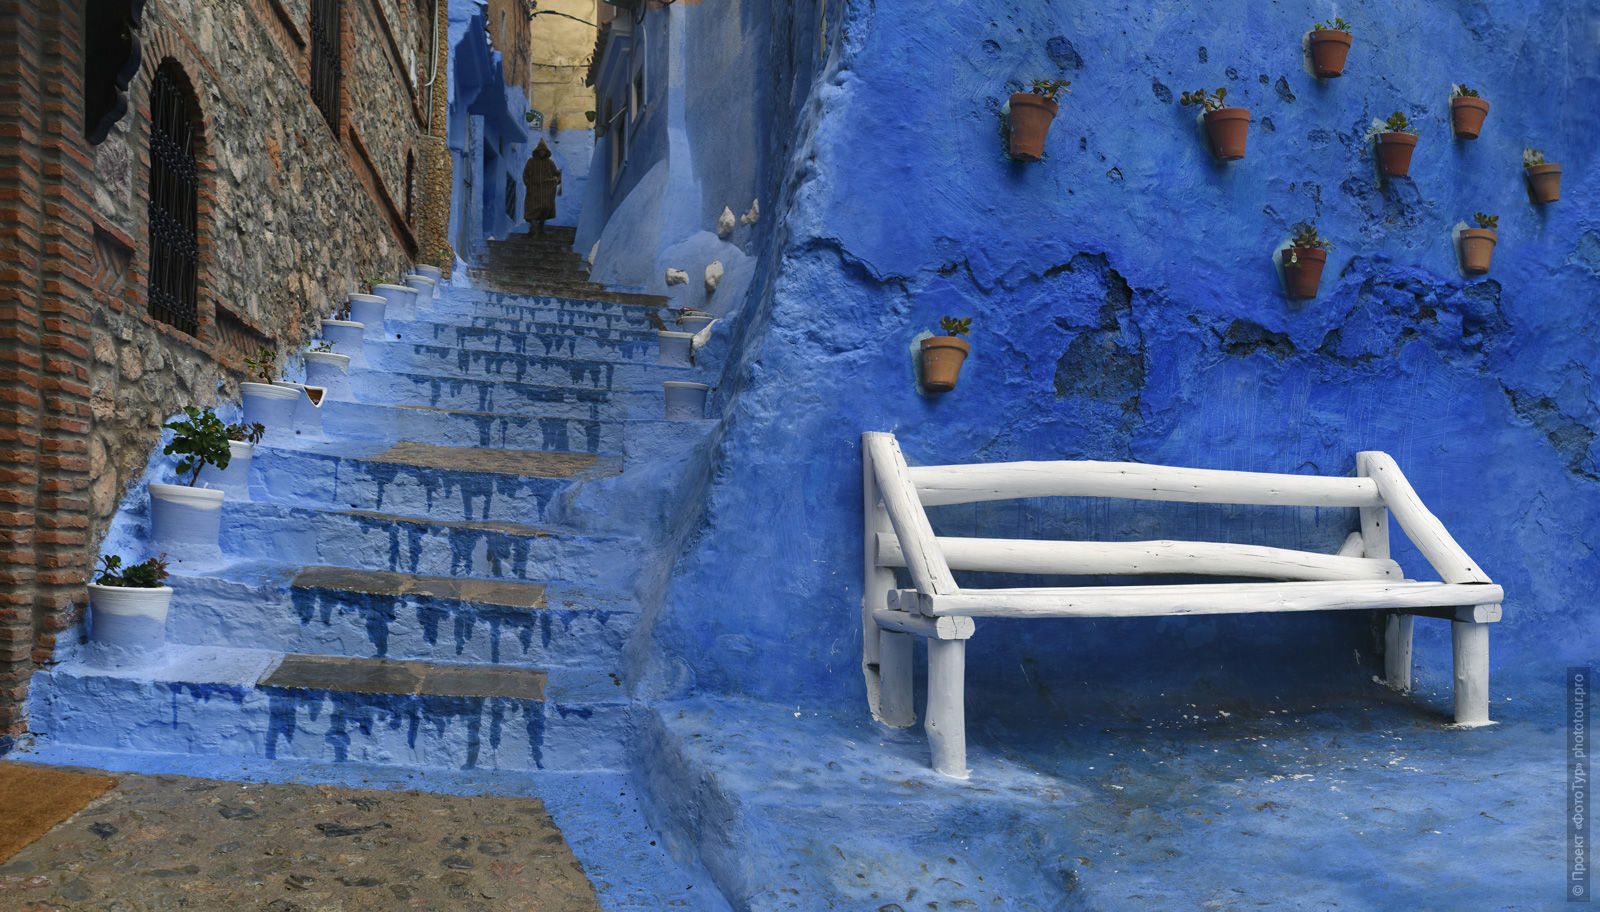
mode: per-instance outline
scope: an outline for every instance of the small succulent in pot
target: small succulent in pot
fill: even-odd
[[[962,336],[970,334],[972,317],[957,318],[952,316],[943,316],[940,321],[940,327],[947,336]]]
[[[1474,214],[1474,219],[1477,224],[1479,229],[1488,230],[1496,230],[1498,225],[1498,215],[1479,212]]]
[[[202,469],[209,464],[220,470],[227,467],[231,459],[227,429],[216,415],[209,409],[204,410],[188,405],[184,410],[186,418],[168,423],[163,428],[174,432],[174,439],[162,450],[163,454],[181,456],[176,468],[179,477],[189,476],[188,485],[194,487]]]
[[[1476,139],[1481,131],[1482,126],[1490,107],[1488,102],[1482,99],[1477,91],[1463,84],[1454,84],[1452,88],[1450,107],[1452,130],[1455,136],[1462,139]]]
[[[1029,92],[1047,99],[1052,102],[1059,102],[1059,96],[1064,92],[1070,92],[1070,81],[1062,80],[1035,80],[1029,83]]]
[[[1417,142],[1418,132],[1409,122],[1403,112],[1395,111],[1383,125],[1383,131],[1378,134],[1377,154],[1379,167],[1382,174],[1394,177],[1404,177],[1408,175],[1410,162]]]
[[[1540,150],[1529,148],[1524,151],[1523,161],[1532,199],[1538,203],[1547,203],[1559,200],[1562,168],[1560,164],[1548,163],[1545,158],[1545,154]]]
[[[1181,93],[1180,103],[1185,106],[1200,106],[1203,110],[1206,130],[1217,158],[1223,161],[1233,161],[1245,157],[1250,113],[1247,108],[1223,106],[1228,93],[1226,87],[1218,87],[1213,94],[1203,89]]]
[[[246,357],[244,361],[252,376],[256,377],[259,382],[265,384],[273,384],[277,372],[276,361],[277,355],[276,351],[266,346],[260,346],[254,358]]]
[[[230,441],[247,442],[253,445],[259,443],[265,433],[266,429],[264,425],[258,422],[248,424],[242,423],[229,424],[224,431]]]
[[[946,335],[925,337],[920,344],[923,388],[930,392],[947,392],[954,389],[962,366],[970,350],[970,343],[961,337],[970,333],[972,318],[966,317],[943,316],[940,320],[940,327]]]
[[[1316,298],[1328,250],[1334,249],[1334,243],[1321,237],[1314,223],[1300,222],[1292,226],[1293,236],[1282,264],[1291,299],[1304,299]]]
[[[124,567],[121,555],[102,554],[95,585],[131,588],[160,588],[169,574],[167,556],[163,553],[158,557],[151,558],[143,562]]]
[[[1313,27],[1313,31],[1341,31],[1348,32],[1352,30],[1352,25],[1341,18],[1343,17],[1336,17],[1330,22],[1317,22]]]
[[[1341,18],[1337,17],[1330,22],[1318,22],[1314,25],[1308,42],[1313,69],[1320,78],[1341,77],[1352,42],[1351,25]]]
[[[1473,275],[1487,273],[1490,267],[1493,250],[1497,242],[1498,215],[1478,212],[1473,217],[1479,227],[1461,230],[1459,240],[1462,269],[1465,273]]]
[[[1045,140],[1058,108],[1057,101],[1061,93],[1068,91],[1069,81],[1041,79],[1030,82],[1026,92],[1015,92],[1010,97],[1010,114],[1005,124],[1008,154],[1013,160],[1027,162],[1042,161]]]

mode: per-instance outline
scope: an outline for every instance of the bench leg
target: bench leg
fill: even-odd
[[[1389,614],[1386,621],[1384,648],[1385,680],[1391,689],[1401,692],[1409,692],[1412,687],[1412,668],[1414,615]]]
[[[1488,709],[1489,645],[1489,624],[1458,621],[1452,621],[1452,638],[1454,665],[1454,714],[1456,725],[1477,726],[1490,724]]]
[[[943,640],[928,638],[928,679],[925,729],[929,739],[932,752],[932,765],[935,771],[948,776],[965,779],[969,773],[966,762],[964,711],[964,640]]]
[[[879,718],[884,724],[896,728],[912,727],[916,720],[913,692],[913,634],[880,629],[878,654],[880,689]]]

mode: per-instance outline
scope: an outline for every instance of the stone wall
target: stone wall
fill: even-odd
[[[1600,526],[1600,407],[1591,367],[1600,359],[1600,317],[1590,305],[1600,270],[1594,109],[1585,99],[1600,3],[1344,3],[1356,39],[1344,77],[1322,80],[1309,73],[1302,42],[1318,14],[1233,0],[1199,11],[1177,2],[1127,9],[1069,3],[849,4],[839,56],[814,93],[789,170],[797,205],[773,212],[790,233],[770,285],[752,287],[770,320],[721,387],[728,429],[700,543],[677,569],[657,639],[682,688],[864,709],[860,660],[860,431],[894,430],[915,463],[1086,458],[1263,471],[1348,474],[1360,449],[1388,450],[1460,542],[1506,590],[1505,619],[1493,632],[1494,700],[1552,691],[1565,665],[1590,665],[1599,645],[1585,596],[1600,580],[1593,530]],[[1174,711],[1173,693],[1205,706],[1369,693],[1375,649],[1369,616],[1343,615],[980,624],[968,652],[969,705],[1025,714]],[[1135,509],[1031,503],[944,512],[935,522],[949,534],[1050,534],[1069,529],[1107,538],[1208,538],[1328,549],[1355,518],[1338,511],[1291,518],[1263,512]],[[1002,149],[1002,107],[1021,82],[1072,79],[1039,164],[1012,162]],[[972,353],[954,393],[918,393],[913,342],[946,315],[973,316]],[[1274,258],[1299,220],[1313,220],[1336,245],[1315,301],[1288,300]],[[1216,162],[1184,90],[1221,87],[1253,113],[1246,158]],[[1422,131],[1410,177],[1383,179],[1375,170],[1371,127],[1397,109]],[[1452,233],[1477,211],[1498,213],[1500,241],[1487,277],[1463,274]],[[1418,680],[1449,692],[1449,624],[1417,622]],[[1559,203],[1532,204],[1521,172],[1524,147],[1537,147],[1566,166]],[[1493,104],[1479,140],[1452,139],[1447,96],[1462,81]],[[1404,542],[1395,555],[1416,578],[1434,577]],[[724,125],[690,122],[690,138]]]
[[[341,131],[333,132],[308,93],[309,6],[303,0],[175,1],[146,5],[140,36],[143,62],[126,90],[130,109],[103,143],[91,146],[83,136],[83,32],[80,3],[1,3],[0,124],[9,132],[0,152],[0,184],[22,190],[4,197],[0,219],[0,318],[10,321],[0,386],[1,500],[12,505],[0,575],[8,591],[0,611],[0,731],[18,730],[29,669],[52,655],[55,635],[77,622],[96,545],[129,484],[141,475],[164,421],[186,404],[226,407],[236,399],[243,357],[262,342],[292,353],[365,273],[399,277],[414,257],[418,244],[405,216],[407,153],[415,155],[428,117],[407,50],[417,46],[423,25],[410,2],[350,0],[344,4]],[[151,87],[155,70],[172,60],[193,97],[198,152],[198,330],[193,336],[148,314]],[[444,192],[431,164],[414,164],[413,212],[430,211],[423,194]],[[442,110],[445,77],[441,67],[437,96]]]

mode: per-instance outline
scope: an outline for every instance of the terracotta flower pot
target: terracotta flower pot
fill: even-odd
[[[1026,162],[1037,162],[1042,158],[1044,141],[1050,126],[1059,108],[1057,103],[1045,97],[1031,93],[1012,94],[1010,101],[1010,154],[1013,159]]]
[[[922,340],[920,347],[923,373],[922,386],[930,392],[947,392],[955,388],[960,370],[970,350],[970,344],[964,339],[954,336],[932,336]]]
[[[1412,157],[1418,138],[1415,134],[1399,132],[1386,132],[1378,134],[1378,144],[1377,149],[1380,171],[1384,175],[1394,177],[1407,177]]]
[[[1526,170],[1529,187],[1535,201],[1539,203],[1547,203],[1560,200],[1560,183],[1562,168],[1560,164],[1547,164],[1528,166]]]
[[[1493,250],[1497,240],[1497,232],[1493,230],[1472,228],[1461,231],[1460,239],[1460,249],[1463,271],[1469,274],[1483,274],[1489,271]]]
[[[1489,103],[1478,97],[1460,96],[1451,99],[1451,116],[1452,128],[1455,136],[1462,139],[1477,139],[1489,109]]]
[[[1305,248],[1297,248],[1291,247],[1283,254],[1283,267],[1289,295],[1293,299],[1311,299],[1317,296],[1321,277],[1326,261],[1327,251],[1319,247]]]
[[[1221,108],[1204,114],[1204,118],[1207,131],[1215,154],[1221,161],[1233,161],[1245,157],[1250,113],[1247,108]]]
[[[1309,44],[1314,70],[1318,76],[1328,78],[1341,77],[1352,42],[1350,32],[1325,28],[1311,31]]]

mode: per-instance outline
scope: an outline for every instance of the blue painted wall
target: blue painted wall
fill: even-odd
[[[1506,618],[1492,640],[1497,695],[1554,687],[1553,668],[1594,658],[1597,645],[1583,595],[1599,581],[1600,470],[1594,452],[1600,237],[1595,218],[1597,2],[1358,2],[1339,6],[1356,33],[1345,77],[1323,81],[1309,74],[1302,35],[1332,9],[1294,10],[1241,1],[1135,9],[1056,2],[1017,6],[988,0],[956,5],[854,4],[831,14],[832,58],[817,79],[801,55],[748,54],[752,41],[787,30],[819,43],[816,6],[750,29],[746,3],[735,35],[696,32],[691,59],[728,61],[718,83],[755,89],[745,104],[729,92],[685,92],[685,143],[696,150],[728,130],[754,151],[736,163],[696,158],[696,180],[724,174],[775,192],[779,234],[755,234],[744,247],[757,257],[716,397],[727,424],[703,524],[674,572],[656,634],[656,691],[734,692],[789,702],[838,705],[860,700],[860,431],[894,430],[915,463],[1087,457],[1264,471],[1350,473],[1359,449],[1388,450],[1461,543],[1507,590]],[[980,624],[969,655],[972,704],[1016,702],[1019,712],[1085,708],[1175,689],[1212,702],[1268,700],[1366,686],[1375,650],[1367,616]],[[1331,549],[1355,521],[1341,510],[1290,517],[1270,512],[1030,503],[936,516],[940,530],[1028,536],[1067,530],[1102,537],[1210,537]],[[1040,164],[1014,164],[1002,153],[1000,108],[1019,80],[1072,79]],[[974,316],[973,351],[955,393],[927,398],[915,390],[910,347],[945,314]],[[1272,257],[1296,221],[1313,219],[1336,245],[1316,301],[1290,302],[1282,292]],[[1254,114],[1245,160],[1217,164],[1181,90],[1222,85]],[[1422,131],[1410,179],[1380,180],[1366,138],[1370,125],[1398,108]],[[1457,265],[1451,230],[1478,210],[1500,214],[1500,243],[1488,278],[1464,277]],[[1456,81],[1476,87],[1493,106],[1480,140],[1451,139],[1447,95]],[[1560,203],[1530,205],[1520,169],[1528,145],[1566,166]],[[1418,622],[1419,676],[1448,686],[1448,625]],[[700,193],[698,219],[719,210],[727,191]],[[1432,578],[1412,549],[1396,551],[1412,576]]]
[[[531,149],[523,115],[530,108],[522,88],[505,84],[501,53],[491,46],[486,26],[487,5],[481,0],[451,4],[448,29],[449,67],[448,141],[453,157],[453,179],[449,239],[459,257],[470,261],[488,238],[504,238],[520,221],[522,201],[521,171]],[[508,186],[516,196],[510,211],[506,205]]]

